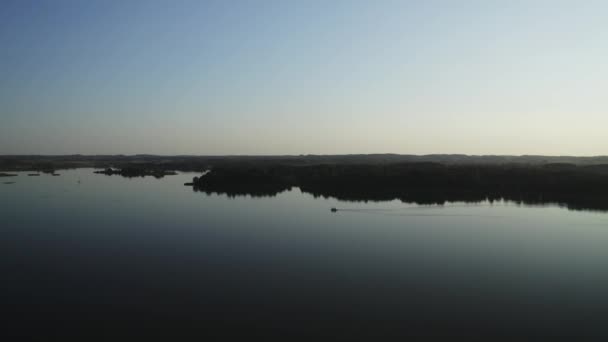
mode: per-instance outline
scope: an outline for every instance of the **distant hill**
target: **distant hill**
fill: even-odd
[[[331,164],[383,164],[428,162],[452,165],[457,164],[477,164],[484,165],[499,164],[559,165],[596,166],[597,170],[608,168],[608,161],[608,156],[583,157],[567,156],[549,156],[527,155],[520,156],[494,155],[437,154],[427,155],[373,154],[350,154],[348,155],[303,155],[261,156],[176,156],[141,155],[126,156],[122,155],[76,155],[54,156],[32,155],[10,155],[0,156],[0,171],[34,171],[73,168],[91,167],[100,168],[116,167],[120,168],[132,165],[146,165],[167,169],[187,171],[198,171],[213,166],[231,164],[257,164],[308,165]]]

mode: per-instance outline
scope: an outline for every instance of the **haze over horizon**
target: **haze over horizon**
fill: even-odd
[[[608,102],[604,91],[608,88],[608,69],[604,60],[608,53],[608,2],[600,1],[301,1],[8,1],[0,2],[0,154],[56,154],[267,155],[396,153],[403,154],[549,155],[608,155]]]

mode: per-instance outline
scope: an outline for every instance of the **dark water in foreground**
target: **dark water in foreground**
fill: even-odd
[[[608,335],[605,322],[608,311],[608,213],[575,211],[549,206],[526,207],[510,203],[450,203],[444,206],[418,206],[401,202],[351,203],[313,197],[297,190],[266,198],[236,197],[198,193],[183,185],[193,174],[183,174],[158,180],[151,178],[128,179],[93,174],[91,169],[61,172],[61,176],[26,177],[26,172],[10,179],[16,184],[0,184],[0,238],[3,309],[10,314],[7,333],[43,336],[78,334],[116,339],[132,335],[168,336],[258,334],[339,337],[367,337],[371,340],[395,334],[433,336],[467,335],[580,337]],[[330,207],[345,209],[331,214]]]

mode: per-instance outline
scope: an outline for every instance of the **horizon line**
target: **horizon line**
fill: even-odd
[[[477,154],[455,153],[436,153],[424,154],[394,153],[387,152],[385,153],[361,153],[315,154],[199,154],[152,154],[148,153],[126,154],[82,154],[78,153],[68,154],[0,154],[0,157],[67,157],[71,156],[90,157],[102,156],[119,157],[136,157],[140,156],[161,157],[309,157],[313,156],[324,157],[347,156],[407,156],[418,157],[441,156],[479,157],[540,157],[563,158],[597,158],[608,157],[608,155],[578,155],[530,154]]]

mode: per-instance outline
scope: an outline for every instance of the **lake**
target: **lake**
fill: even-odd
[[[399,202],[346,202],[314,196],[293,189],[273,197],[231,196],[198,192],[183,185],[198,174],[184,173],[163,178],[126,178],[93,174],[94,169],[62,170],[59,176],[28,177],[26,172],[3,180],[15,184],[0,184],[0,224],[3,278],[2,303],[11,316],[12,334],[45,336],[79,334],[109,337],[152,335],[272,335],[374,339],[391,335],[445,336],[456,335],[479,336],[491,335],[574,337],[608,335],[604,322],[608,307],[608,214],[600,211],[572,211],[556,205],[527,206],[511,202],[450,203],[440,206],[423,206]]]

